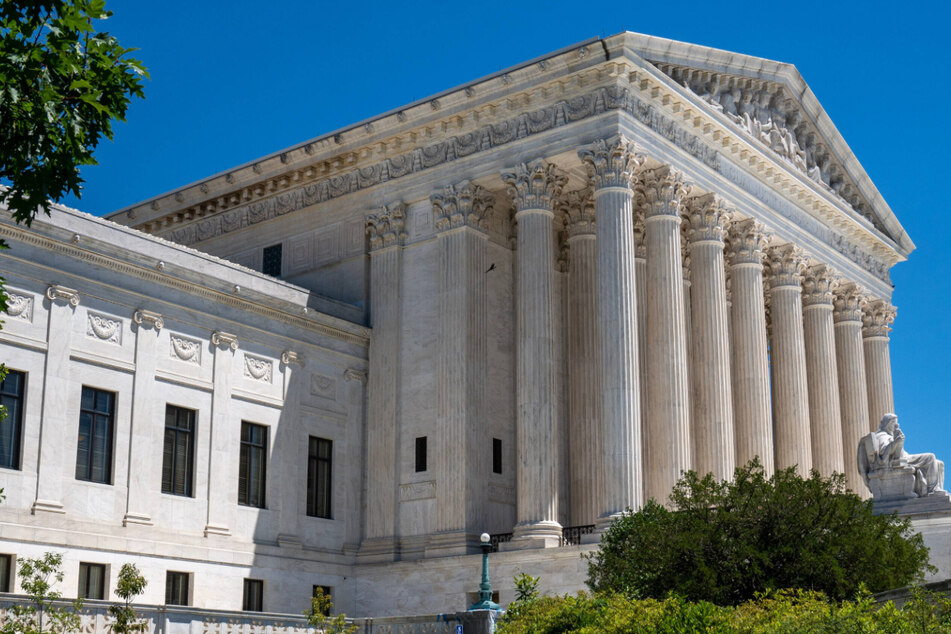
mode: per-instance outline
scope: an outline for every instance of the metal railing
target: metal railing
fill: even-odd
[[[567,527],[562,528],[562,546],[581,545],[583,535],[591,534],[595,532],[595,525],[587,525]]]
[[[510,542],[514,533],[498,533],[496,534],[490,534],[490,543],[492,547],[491,552],[499,552],[499,543]]]

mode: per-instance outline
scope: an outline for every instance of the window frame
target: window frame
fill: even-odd
[[[266,509],[267,493],[267,460],[269,428],[265,425],[242,420],[241,428],[239,460],[238,497],[238,505],[262,509]],[[260,465],[259,485],[252,490],[252,479],[256,475],[253,470],[252,458],[256,456],[260,454]],[[245,440],[245,428],[249,430],[248,436],[251,436],[250,431],[260,429],[264,439],[259,442],[252,440]]]
[[[194,463],[197,410],[166,403],[166,408],[163,445],[163,457],[161,490],[163,494],[175,495],[182,497],[194,497]],[[184,460],[184,491],[177,491],[177,474],[179,455],[178,451],[179,443],[182,438],[186,438],[188,443]],[[190,429],[180,426],[181,415],[187,412],[190,419]],[[169,426],[169,414],[175,411],[175,426]],[[172,450],[170,454],[168,450],[170,431],[173,435],[171,440]],[[173,464],[167,468],[166,460],[170,455]],[[166,481],[166,470],[170,473],[170,480]]]
[[[0,593],[14,593],[13,585],[16,577],[15,570],[15,566],[16,560],[15,555],[8,553],[0,553],[0,561],[5,562],[4,564],[0,564]]]
[[[308,449],[307,480],[307,516],[333,520],[333,440],[315,436],[309,436]],[[321,457],[321,445],[327,446],[326,457]],[[323,490],[325,494],[324,504],[320,505],[320,494]],[[321,473],[325,473],[326,482],[321,481]]]
[[[191,596],[191,573],[179,571],[167,570],[166,575],[165,605],[184,606],[190,606]],[[184,584],[184,602],[176,602],[172,600],[176,597],[171,596],[175,588],[174,579],[182,580]],[[179,595],[183,590],[179,588]]]
[[[260,579],[248,578],[243,579],[243,589],[242,610],[249,612],[263,612],[263,599],[264,581]],[[249,600],[254,598],[249,591],[252,587],[257,589],[256,596],[258,604],[256,608],[249,605]]]
[[[80,562],[79,566],[79,585],[77,597],[80,599],[103,600],[107,598],[107,590],[108,568],[107,564],[103,564],[88,562]],[[101,571],[99,591],[99,596],[90,596],[90,589],[89,585],[90,579],[90,574],[94,568]]]
[[[0,404],[7,406],[7,415],[4,420],[0,422],[0,433],[4,432],[6,427],[13,427],[10,434],[11,440],[10,461],[6,465],[0,460],[0,468],[15,470],[22,470],[22,449],[23,427],[24,407],[26,396],[27,372],[8,369],[6,378],[0,382]],[[10,391],[9,384],[11,375],[19,376],[18,387],[18,392]],[[10,413],[11,409],[10,404],[11,400],[17,404],[13,414]],[[3,386],[8,386],[6,391]]]
[[[76,461],[76,480],[101,484],[112,485],[114,472],[114,443],[117,396],[116,392],[83,385],[81,392]],[[98,423],[104,421],[106,426],[105,437],[105,448],[104,473],[102,479],[97,479],[93,477],[95,466],[94,461],[96,432],[99,428]],[[80,458],[83,450],[81,444],[84,415],[92,416],[89,433],[90,439],[87,452],[85,473],[80,473],[81,465]],[[100,395],[109,395],[111,406],[107,412],[98,411],[97,405]],[[87,409],[83,407],[84,398],[87,391],[92,392],[93,404],[93,409]]]

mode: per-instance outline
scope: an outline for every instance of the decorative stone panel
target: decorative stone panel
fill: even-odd
[[[115,320],[103,315],[91,312],[87,312],[87,329],[86,333],[87,337],[106,342],[121,345],[122,331],[122,320]]]

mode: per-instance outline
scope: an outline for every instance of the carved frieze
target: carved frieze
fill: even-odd
[[[202,343],[197,341],[173,334],[169,336],[170,342],[170,347],[169,356],[171,359],[200,366],[201,364],[201,355]]]
[[[400,485],[400,501],[404,502],[435,498],[436,483],[433,481],[425,481],[416,483],[404,484]]]
[[[122,327],[122,320],[116,320],[109,317],[91,312],[87,312],[87,328],[86,333],[87,337],[107,342],[121,345]]]
[[[7,307],[4,313],[12,319],[25,322],[32,323],[33,319],[34,296],[32,294],[20,293],[8,288],[7,291]]]
[[[264,383],[272,383],[272,376],[273,364],[271,360],[260,358],[245,354],[244,357],[244,377]]]

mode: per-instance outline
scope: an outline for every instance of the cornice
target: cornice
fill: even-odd
[[[39,234],[37,224],[30,228],[0,223],[0,237],[28,244],[106,269],[162,285],[190,295],[196,295],[212,302],[252,313],[345,342],[365,347],[369,347],[369,331],[361,326],[362,334],[357,334],[258,303],[246,298],[237,296],[199,285],[190,280],[182,280],[156,270],[121,261],[74,245]]]

